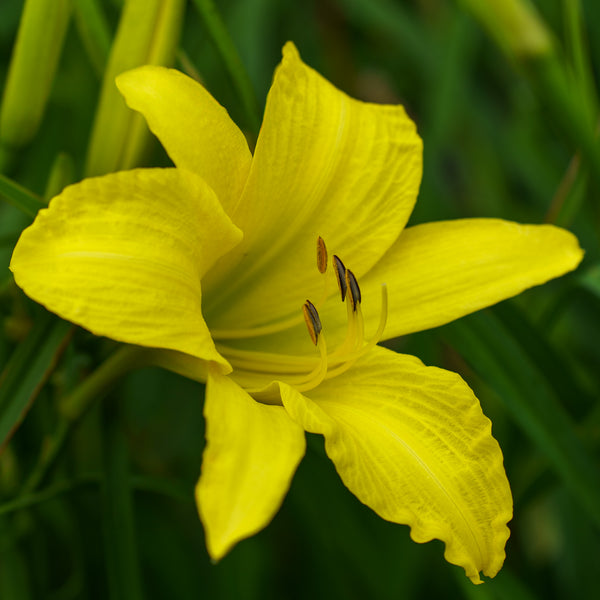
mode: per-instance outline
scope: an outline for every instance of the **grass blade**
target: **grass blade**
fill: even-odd
[[[70,337],[71,325],[55,317],[49,313],[42,313],[27,337],[14,352],[0,378],[0,453],[25,416],[36,396],[48,378]]]
[[[497,392],[511,416],[524,432],[547,458],[564,483],[595,523],[600,527],[600,476],[577,434],[573,420],[559,401],[550,382],[528,354],[512,331],[507,328],[491,309],[446,326],[443,331],[449,341],[484,380]]]
[[[210,36],[222,59],[228,73],[237,91],[246,114],[247,122],[253,133],[257,134],[260,126],[260,111],[252,84],[238,51],[217,9],[213,0],[194,0],[195,7],[202,18]]]
[[[143,597],[135,532],[131,482],[129,475],[129,455],[125,437],[113,415],[108,415],[108,421],[105,442],[104,459],[106,475],[103,497],[106,535],[105,554],[108,567],[110,596],[115,599],[142,600]]]
[[[1,174],[0,175],[0,197],[4,199],[30,217],[35,217],[40,208],[43,208],[45,205],[41,199],[32,192],[23,187]]]

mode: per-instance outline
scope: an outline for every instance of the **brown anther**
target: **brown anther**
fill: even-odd
[[[321,322],[316,308],[308,299],[303,306],[303,312],[305,320],[311,339],[316,346],[317,344],[319,335],[322,330]]]
[[[341,293],[341,297],[342,303],[345,299],[347,290],[346,275],[346,269],[344,265],[337,255],[333,256],[334,267],[336,278]]]
[[[326,273],[328,258],[326,246],[324,240],[319,236],[317,240],[317,266],[320,273]]]
[[[345,273],[345,279],[347,286],[350,290],[349,294],[352,304],[353,311],[356,311],[359,303],[360,305],[362,297],[360,289],[356,279],[354,275],[351,271],[347,269]]]

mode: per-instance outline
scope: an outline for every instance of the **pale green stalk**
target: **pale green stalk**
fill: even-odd
[[[43,116],[50,92],[68,24],[71,9],[70,0],[26,0],[12,56],[0,109],[0,172],[4,171],[14,156],[14,151],[28,143],[36,133]]]
[[[105,73],[100,97],[88,150],[85,172],[88,177],[139,166],[150,138],[150,133],[143,119],[127,107],[115,84],[116,75],[143,64],[168,65],[173,62],[180,35],[185,5],[185,0],[126,0]]]
[[[532,5],[525,0],[459,0],[466,10],[472,13],[508,55],[512,56],[518,60],[538,56],[545,56],[552,52],[553,43],[551,35]]]
[[[75,167],[72,157],[64,153],[59,153],[53,162],[44,193],[44,197],[48,200],[58,194],[68,185],[75,181]]]

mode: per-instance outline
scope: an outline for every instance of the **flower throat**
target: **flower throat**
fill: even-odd
[[[229,361],[234,369],[230,376],[257,400],[267,403],[279,402],[277,391],[270,386],[275,380],[284,382],[295,387],[300,392],[308,391],[316,387],[323,381],[337,376],[349,369],[362,356],[378,343],[383,334],[387,318],[387,285],[381,284],[381,309],[378,327],[374,335],[367,341],[364,336],[364,321],[361,308],[362,296],[357,280],[352,271],[346,268],[340,258],[335,254],[331,260],[342,303],[346,303],[347,317],[347,327],[344,341],[334,350],[329,352],[317,307],[322,305],[327,299],[328,293],[327,279],[328,255],[324,239],[317,237],[317,269],[325,277],[322,296],[317,306],[307,299],[303,306],[302,311],[309,335],[319,354],[318,358],[305,355],[290,355],[237,349],[219,342],[224,339],[249,338],[285,330],[300,323],[300,315],[271,325],[245,330],[212,330],[218,351]]]

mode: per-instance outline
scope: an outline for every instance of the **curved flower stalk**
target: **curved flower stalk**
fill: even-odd
[[[63,317],[115,340],[164,350],[165,361],[206,383],[207,442],[196,497],[211,556],[219,560],[235,543],[265,527],[278,510],[305,449],[304,431],[324,434],[326,450],[347,488],[386,520],[409,525],[414,541],[444,540],[446,560],[463,567],[473,582],[480,583],[480,572],[493,577],[503,564],[512,500],[499,447],[472,391],[457,375],[378,346],[377,342],[446,323],[574,269],[583,255],[572,234],[551,226],[524,226],[500,220],[478,219],[431,223],[404,229],[421,184],[422,143],[403,107],[366,104],[349,98],[304,64],[290,42],[274,77],[255,154],[251,155],[243,135],[204,88],[177,71],[147,65],[121,75],[116,81],[131,108],[141,112],[172,158],[177,168],[133,170],[85,180],[64,190],[22,235],[10,263],[16,280],[28,295]]]

